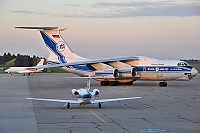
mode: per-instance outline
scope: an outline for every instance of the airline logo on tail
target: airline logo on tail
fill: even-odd
[[[59,52],[63,52],[65,49],[65,43],[61,41],[57,43],[56,47]]]

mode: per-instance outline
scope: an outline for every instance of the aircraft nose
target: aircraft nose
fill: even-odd
[[[194,78],[198,73],[198,71],[194,68],[192,68],[191,73]]]

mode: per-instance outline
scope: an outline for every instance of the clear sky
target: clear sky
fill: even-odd
[[[171,1],[145,0],[111,0],[107,1],[97,0],[0,0],[0,55],[2,55],[6,52],[10,52],[12,54],[21,54],[36,55],[42,57],[48,57],[48,52],[42,39],[38,31],[32,30],[23,30],[13,28],[16,26],[65,26],[69,28],[61,33],[74,52],[81,56],[89,58],[95,58],[121,56],[133,56],[137,55],[146,56],[162,59],[200,59],[200,0],[169,0]]]

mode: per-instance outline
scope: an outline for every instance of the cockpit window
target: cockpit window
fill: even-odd
[[[185,67],[192,68],[192,66],[185,62],[180,62],[176,65],[178,66],[182,66]]]

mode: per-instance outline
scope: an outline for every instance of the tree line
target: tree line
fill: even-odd
[[[34,55],[35,56],[31,57],[27,55],[23,55],[17,54],[17,56],[13,54],[12,55],[8,52],[9,53],[4,53],[4,55],[2,56],[0,56],[0,65],[4,65],[9,61],[14,60],[14,65],[12,66],[33,66],[37,65],[38,62],[40,58],[39,57]]]
[[[200,60],[194,59],[181,59],[181,61],[184,61],[190,64],[200,64]]]

